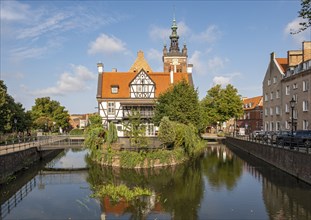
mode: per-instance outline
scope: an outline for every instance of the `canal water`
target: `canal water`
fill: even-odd
[[[139,219],[204,219],[295,219],[300,220],[311,219],[311,186],[302,182],[283,172],[247,154],[225,146],[221,145],[208,148],[200,158],[179,166],[155,169],[133,170],[102,167],[91,162],[86,150],[71,149],[63,151],[56,156],[24,171],[12,178],[9,184],[2,185],[0,190],[1,214],[0,219]],[[139,187],[150,190],[151,194],[129,202],[122,199],[116,201],[107,196],[97,198],[93,196],[95,186],[109,184],[116,186],[123,184],[130,188]]]

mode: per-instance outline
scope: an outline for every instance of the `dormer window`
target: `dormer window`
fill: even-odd
[[[111,86],[111,93],[113,94],[117,94],[119,89],[119,86],[118,85],[115,85]]]

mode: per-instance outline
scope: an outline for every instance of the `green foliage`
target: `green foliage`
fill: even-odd
[[[210,125],[217,125],[217,122],[224,122],[232,118],[240,117],[243,113],[243,103],[241,98],[237,90],[230,83],[223,90],[219,84],[213,87],[208,91],[206,96],[200,103],[202,111],[203,119],[205,126]]]
[[[41,129],[45,131],[50,131],[54,132],[58,130],[59,126],[60,127],[64,130],[69,129],[70,126],[69,121],[69,114],[67,110],[65,110],[65,107],[61,106],[59,102],[54,100],[51,100],[50,97],[41,97],[43,98],[38,98],[35,100],[35,104],[36,105],[32,106],[31,113],[32,118],[34,122],[35,127]]]
[[[298,17],[303,19],[303,21],[299,23],[300,27],[297,31],[293,30],[291,30],[290,34],[297,34],[304,31],[310,27],[311,27],[311,0],[301,0],[301,8],[299,12],[298,13]]]
[[[117,131],[115,124],[112,122],[109,123],[107,138],[106,142],[110,145],[111,143],[115,143],[118,140]]]
[[[10,96],[7,92],[7,88],[3,81],[4,80],[0,80],[0,133],[7,133],[15,131],[24,131],[30,129],[32,122],[30,115],[27,111],[26,113],[21,103],[16,103],[12,96]]]
[[[156,162],[158,162],[162,164],[170,164],[174,161],[179,163],[189,158],[185,155],[184,150],[180,148],[181,149],[168,150],[160,149],[152,151],[142,151],[138,152],[132,151],[117,151],[111,150],[104,153],[102,157],[102,160],[105,164],[112,165],[113,159],[119,158],[118,159],[120,160],[120,164],[122,168],[148,167],[152,167],[154,166]]]
[[[132,189],[123,184],[119,185],[108,184],[106,185],[102,185],[95,188],[94,187],[95,193],[91,196],[95,197],[100,198],[107,196],[114,202],[118,202],[120,199],[124,199],[128,202],[129,202],[141,196],[148,196],[152,195],[150,190],[139,187],[135,187]]]
[[[89,117],[90,123],[86,128],[84,133],[85,137],[84,145],[89,149],[90,149],[90,153],[92,157],[96,159],[100,159],[105,136],[105,131],[101,123],[101,117],[98,115],[93,115]]]
[[[96,114],[92,115],[89,117],[89,123],[91,127],[102,127],[102,119],[100,115]]]
[[[198,93],[196,89],[195,89],[184,80],[183,80],[169,88],[165,93],[160,94],[160,95],[155,106],[155,110],[154,121],[156,125],[160,124],[162,118],[165,116],[169,117],[170,120],[179,122],[187,125],[191,124],[195,125],[198,129],[201,129],[203,125],[202,123],[200,106],[199,104]]]
[[[177,122],[170,121],[167,117],[163,117],[161,121],[159,132],[159,136],[160,140],[163,140],[167,145],[167,143],[171,144],[174,148],[175,149],[183,149],[184,153],[189,157],[193,157],[198,150],[200,150],[203,145],[202,144],[196,127],[191,124],[187,125]]]
[[[148,140],[146,136],[146,127],[143,123],[140,113],[137,111],[131,111],[131,113],[129,116],[129,120],[124,122],[124,131],[129,137],[131,146],[138,147],[144,147],[148,146]]]
[[[158,138],[167,146],[169,146],[173,144],[176,138],[176,135],[175,130],[173,124],[166,115],[161,120],[159,128]]]
[[[84,134],[84,130],[82,129],[72,129],[69,134],[72,135],[83,135]]]

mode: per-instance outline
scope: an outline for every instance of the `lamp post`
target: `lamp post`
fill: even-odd
[[[290,106],[292,111],[291,112],[292,117],[291,118],[291,136],[293,136],[293,132],[294,120],[294,110],[296,102],[293,97],[292,100],[290,102]]]

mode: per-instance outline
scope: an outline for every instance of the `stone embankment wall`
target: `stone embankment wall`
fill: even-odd
[[[268,145],[263,144],[239,139],[237,139],[230,137],[226,137],[226,144],[233,146],[245,151],[250,154],[255,156],[276,167],[298,178],[299,179],[311,184],[311,154],[300,152],[282,148],[275,147]]]
[[[10,175],[14,175],[16,172],[21,170],[48,155],[54,151],[48,150],[50,151],[38,151],[36,147],[34,147],[28,149],[11,153],[9,153],[4,155],[0,155],[0,184],[5,182]]]

